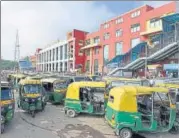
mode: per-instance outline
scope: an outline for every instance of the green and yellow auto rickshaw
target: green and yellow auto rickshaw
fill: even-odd
[[[43,79],[41,80],[42,84],[46,91],[48,96],[48,101],[54,104],[59,103],[63,103],[65,95],[66,95],[67,88],[68,86],[67,81],[66,79],[54,78],[49,78],[47,79]]]
[[[5,128],[5,124],[9,122],[13,119],[15,106],[14,94],[12,89],[11,88],[9,83],[7,82],[5,82],[1,81],[1,99],[0,103],[1,107],[1,133],[3,133]]]
[[[159,84],[156,86],[165,87],[169,89],[169,90],[175,93],[176,101],[176,106],[178,117],[179,115],[179,84],[165,83],[161,84]]]
[[[109,78],[105,80],[106,84],[105,99],[105,108],[107,105],[108,100],[109,92],[112,88],[126,85],[142,86],[149,86],[150,84],[149,80],[145,79],[141,79],[125,78],[118,78],[112,77],[114,78]]]
[[[173,129],[176,124],[176,107],[175,100],[172,95],[167,88],[160,87],[156,87],[134,86],[122,86],[120,87],[116,87],[110,90],[108,103],[107,105],[105,117],[110,126],[115,129],[115,133],[121,138],[131,138],[133,132],[137,133],[138,132],[161,132],[174,131]]]
[[[17,89],[18,88],[18,84],[20,81],[20,80],[25,78],[27,76],[23,74],[11,74],[13,75],[9,75],[11,76],[10,79],[11,84],[14,89]]]
[[[77,114],[82,113],[86,113],[96,115],[104,115],[104,99],[105,83],[103,82],[93,82],[83,81],[81,82],[75,82],[69,85],[67,91],[65,101],[65,114],[70,117],[75,117]]]
[[[19,108],[23,109],[24,110],[29,112],[32,116],[33,117],[35,117],[35,112],[38,111],[43,111],[46,105],[46,101],[47,101],[46,97],[46,93],[45,90],[42,86],[40,81],[38,80],[32,80],[24,79],[19,82],[19,95],[17,103]]]

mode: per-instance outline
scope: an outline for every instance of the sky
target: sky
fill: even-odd
[[[19,33],[20,55],[22,57],[32,55],[35,53],[36,48],[43,48],[47,45],[58,39],[63,40],[66,38],[66,33],[74,29],[85,30],[83,31],[91,32],[95,31],[99,28],[100,24],[109,19],[119,15],[137,7],[147,4],[156,7],[157,7],[169,2],[165,1],[109,1],[111,2],[105,1],[66,1],[68,2],[60,1],[20,1],[16,2],[10,1],[2,1],[1,4],[1,54],[3,59],[12,60],[14,59],[14,53],[15,47],[16,35],[17,29]]]

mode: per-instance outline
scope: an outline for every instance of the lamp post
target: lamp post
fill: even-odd
[[[147,62],[148,50],[148,45],[146,43],[145,50],[145,57],[146,55],[145,62],[145,78],[147,78]]]

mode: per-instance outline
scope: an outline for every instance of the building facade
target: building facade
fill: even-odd
[[[47,47],[36,51],[36,61],[37,59],[36,68],[39,71],[54,71],[63,72],[74,71],[80,68],[82,72],[88,72],[92,73],[101,72],[105,72],[105,68],[108,62],[114,58],[119,55],[124,55],[134,48],[139,44],[145,41],[151,47],[151,40],[159,34],[163,33],[166,29],[167,25],[163,22],[162,17],[176,13],[179,13],[179,2],[172,2],[159,7],[155,8],[148,5],[141,6],[125,13],[119,16],[109,20],[99,25],[99,29],[95,32],[89,33],[75,29],[67,33],[66,40],[62,41],[58,41],[53,44],[51,44]],[[126,61],[127,61],[129,56],[126,56]],[[137,56],[134,57],[137,58]]]
[[[83,72],[84,70],[84,65],[83,67],[85,60],[85,55],[81,52],[81,47],[83,46],[83,42],[85,38],[86,32],[78,30],[74,30],[68,33],[67,34],[67,39],[63,41],[59,41],[59,40],[49,45],[45,48],[41,49],[38,49],[36,52],[36,57],[37,61],[36,65],[37,71],[50,72],[64,72],[75,71],[75,70],[80,68]]]
[[[154,8],[150,6],[146,5],[143,6],[132,10],[112,19],[100,25],[99,30],[93,33],[91,33],[87,34],[86,39],[85,47],[81,49],[85,51],[86,57],[86,62],[85,60],[86,67],[86,71],[88,71],[92,73],[105,71],[103,70],[106,68],[104,68],[107,63],[116,56],[119,55],[125,54],[127,52],[132,48],[133,48],[138,44],[144,41],[150,41],[150,38],[154,36],[158,33],[163,31],[163,24],[160,18],[163,16],[169,15],[178,12],[179,7],[179,3],[177,2],[171,2],[171,3],[164,5],[160,7]]]

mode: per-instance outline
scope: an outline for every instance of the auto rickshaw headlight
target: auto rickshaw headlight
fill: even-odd
[[[25,98],[25,101],[28,102],[29,101],[28,98]]]
[[[41,99],[41,97],[40,97],[36,100],[40,101]]]
[[[9,105],[8,108],[11,109],[14,107],[11,105]]]

